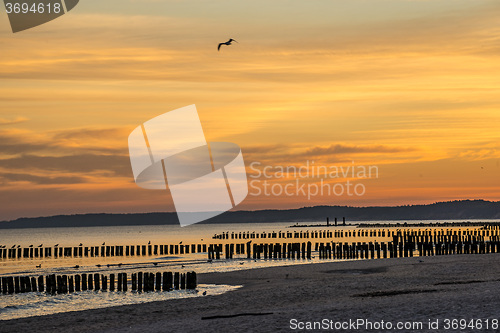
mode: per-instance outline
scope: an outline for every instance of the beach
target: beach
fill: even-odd
[[[268,332],[296,330],[300,327],[307,328],[308,322],[323,322],[335,331],[335,324],[361,319],[376,325],[383,321],[395,325],[399,322],[421,322],[423,327],[414,330],[392,329],[392,331],[445,331],[446,319],[482,320],[482,324],[491,325],[492,321],[500,318],[500,299],[497,294],[500,287],[500,254],[459,255],[348,261],[277,267],[220,273],[199,274],[197,282],[205,284],[219,284],[242,285],[239,289],[221,295],[147,303],[10,320],[0,322],[0,331],[5,332],[126,332]],[[367,327],[352,327],[341,331],[368,331]],[[434,322],[438,319],[439,330],[429,329],[429,320]],[[475,331],[469,329],[446,331]]]

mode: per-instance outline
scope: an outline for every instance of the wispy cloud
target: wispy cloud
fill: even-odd
[[[13,119],[10,119],[0,118],[0,126],[5,125],[10,125],[22,123],[27,121],[30,119],[23,117],[17,117]]]

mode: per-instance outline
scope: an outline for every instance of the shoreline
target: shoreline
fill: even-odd
[[[29,330],[39,332],[115,332],[174,331],[181,329],[186,332],[201,330],[205,332],[228,331],[257,331],[261,332],[290,331],[290,320],[294,318],[302,322],[323,320],[342,321],[360,318],[371,320],[398,321],[420,321],[426,323],[430,320],[462,318],[473,319],[500,318],[500,299],[495,296],[500,287],[500,265],[495,265],[500,259],[500,254],[478,254],[348,261],[274,267],[219,273],[199,274],[198,284],[218,284],[243,285],[242,288],[221,295],[147,303],[8,320],[0,322],[1,330],[7,332],[20,332]],[[202,317],[234,316],[225,318],[206,319]]]

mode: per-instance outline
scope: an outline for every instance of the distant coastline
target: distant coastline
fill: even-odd
[[[500,219],[500,202],[480,200],[459,200],[423,205],[410,205],[386,207],[377,206],[363,207],[337,206],[322,206],[306,207],[295,209],[275,210],[239,211],[226,212],[202,223],[254,223],[277,222],[314,222],[325,221],[329,216],[331,223],[336,216],[341,221],[344,216],[348,222],[359,221],[381,221],[402,220],[415,221],[422,220],[485,219]],[[0,222],[0,229],[31,228],[82,227],[107,226],[154,225],[173,225],[178,224],[177,215],[173,212],[157,213],[104,214],[89,214],[65,215],[31,218],[20,218],[15,220]]]

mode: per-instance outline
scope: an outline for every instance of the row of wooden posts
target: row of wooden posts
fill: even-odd
[[[325,229],[323,230],[291,230],[275,232],[260,232],[251,231],[235,233],[236,232],[225,232],[220,234],[216,234],[211,238],[216,239],[261,239],[265,238],[276,239],[299,239],[341,238],[370,237],[391,237],[398,233],[406,234],[429,235],[445,235],[454,234],[466,236],[470,235],[488,237],[500,237],[500,228],[469,229],[463,230],[456,228],[436,229],[428,229],[424,230],[412,228],[405,228],[404,230],[400,229],[380,229],[376,230],[372,229],[332,230]]]
[[[500,229],[494,228],[460,230],[456,228],[449,229],[435,229],[429,230],[403,229],[387,230],[383,229],[375,230],[370,229],[344,230],[331,231],[327,230],[272,232],[259,234],[255,232],[244,234],[250,237],[234,237],[234,239],[267,239],[283,239],[324,239],[366,237],[395,238],[402,239],[414,238],[416,242],[442,242],[446,239],[464,242],[474,239],[481,241],[495,241],[500,240]],[[221,244],[193,244],[183,245],[179,244],[161,245],[112,245],[100,246],[52,247],[0,248],[0,260],[7,259],[59,258],[94,257],[145,256],[170,255],[185,255],[183,254],[214,252]],[[233,239],[234,234],[225,233],[221,239]],[[234,244],[226,244],[234,247]]]
[[[317,251],[320,259],[359,259],[380,258],[413,257],[416,250],[419,256],[424,256],[450,254],[475,254],[500,252],[500,239],[486,241],[480,236],[468,236],[464,238],[456,238],[452,236],[441,236],[434,238],[427,236],[408,236],[404,237],[395,235],[392,242],[338,242],[314,243],[314,251]],[[246,259],[311,259],[313,254],[313,243],[309,241],[300,243],[256,243],[248,242],[244,244],[220,244],[210,245],[207,252],[209,260],[220,259],[224,256],[227,260],[246,253]]]
[[[106,257],[129,256],[139,256],[174,255],[194,253],[205,253],[207,250],[207,244],[173,245],[133,245],[129,246],[117,245],[98,246],[58,247],[53,247],[35,248],[31,247],[23,248],[8,248],[0,249],[0,259],[6,259],[47,258],[86,257]]]
[[[67,275],[51,275],[35,277],[23,276],[16,276],[2,277],[0,280],[0,289],[3,294],[34,292],[45,292],[51,294],[61,294],[77,292],[89,290],[100,291],[98,290],[107,291],[109,282],[109,291],[128,291],[128,284],[127,273],[110,274],[109,276],[97,273],[91,274],[85,274]],[[131,290],[140,292],[161,291],[167,291],[183,289],[196,289],[197,285],[196,272],[178,273],[167,272],[159,273],[140,272],[131,274]]]

